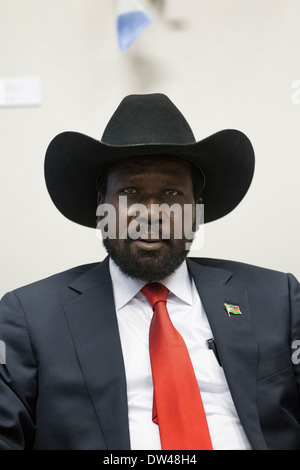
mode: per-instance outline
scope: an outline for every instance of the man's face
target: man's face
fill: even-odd
[[[185,237],[183,228],[184,220],[184,205],[188,204],[194,213],[195,205],[191,175],[191,168],[189,163],[177,157],[170,156],[146,157],[132,157],[123,162],[112,165],[107,181],[107,188],[105,196],[100,202],[112,205],[116,212],[116,238],[106,238],[102,241],[108,253],[125,274],[131,277],[148,281],[163,279],[174,272],[184,260],[187,254],[186,243],[189,239]],[[120,205],[120,196],[126,196],[127,210],[125,217],[127,227],[130,233],[130,225],[136,227],[135,223],[137,214],[134,210],[136,204],[142,204],[144,209],[142,224],[147,233],[139,233],[135,239],[129,236],[123,239],[119,237],[120,229],[119,223],[120,215],[124,218],[124,213],[120,214],[120,210],[124,212],[124,206]],[[175,213],[170,212],[169,217],[164,218],[162,211],[158,212],[155,208],[159,206],[167,208],[175,204],[180,211]],[[178,226],[182,226],[182,236],[178,237]],[[169,230],[169,236],[164,236]]]

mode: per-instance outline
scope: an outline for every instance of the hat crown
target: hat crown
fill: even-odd
[[[86,135],[76,132],[64,132],[56,136],[49,144],[45,159],[45,176],[47,188],[56,207],[68,218],[73,221],[89,227],[95,227],[98,201],[95,183],[99,174],[112,163],[124,161],[127,157],[150,155],[157,159],[158,165],[160,155],[176,155],[189,161],[203,171],[206,181],[205,190],[205,223],[216,220],[232,211],[239,203],[247,192],[253,176],[255,160],[253,148],[250,141],[242,132],[232,129],[222,130],[196,143],[189,125],[181,113],[165,94],[150,94],[148,95],[128,95],[120,104],[105,129],[102,142]]]
[[[178,109],[166,95],[162,94],[147,94],[145,95],[129,95],[123,99],[108,123],[105,129],[101,140],[104,144],[117,146],[130,145],[157,144],[190,144],[196,142],[193,133],[187,121]]]

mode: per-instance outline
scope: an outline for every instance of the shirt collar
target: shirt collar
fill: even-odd
[[[114,297],[116,310],[118,310],[128,303],[132,298],[136,296],[146,283],[145,281],[130,278],[124,274],[110,257],[109,262],[110,273],[112,280]],[[192,282],[187,267],[186,261],[184,261],[173,274],[169,276],[160,282],[168,288],[171,293],[187,304],[192,305]]]

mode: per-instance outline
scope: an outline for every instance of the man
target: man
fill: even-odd
[[[123,100],[106,127],[101,142],[75,132],[60,133],[48,146],[45,163],[45,174],[48,190],[55,205],[70,220],[89,227],[101,226],[108,257],[101,263],[77,267],[7,294],[0,303],[0,339],[5,345],[5,358],[0,366],[0,449],[235,449],[300,449],[299,367],[293,357],[293,346],[300,337],[300,284],[290,275],[230,261],[187,258],[190,243],[197,228],[197,209],[203,201],[205,223],[224,216],[234,209],[247,192],[253,176],[254,156],[251,144],[245,135],[235,130],[221,131],[197,143],[185,118],[166,96],[159,94],[128,96]],[[186,208],[191,208],[191,229],[178,236],[178,227],[183,227],[187,217]]]

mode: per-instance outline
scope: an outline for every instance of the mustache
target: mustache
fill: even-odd
[[[129,238],[136,239],[155,240],[168,239],[172,238],[170,227],[167,223],[165,226],[158,220],[156,221],[150,221],[147,219],[136,218],[131,221],[127,228]]]
[[[175,236],[167,223],[164,227],[159,221],[150,223],[147,219],[140,220],[134,219],[127,227],[127,232],[129,240],[133,241],[136,240],[163,240],[167,242],[172,242]]]

